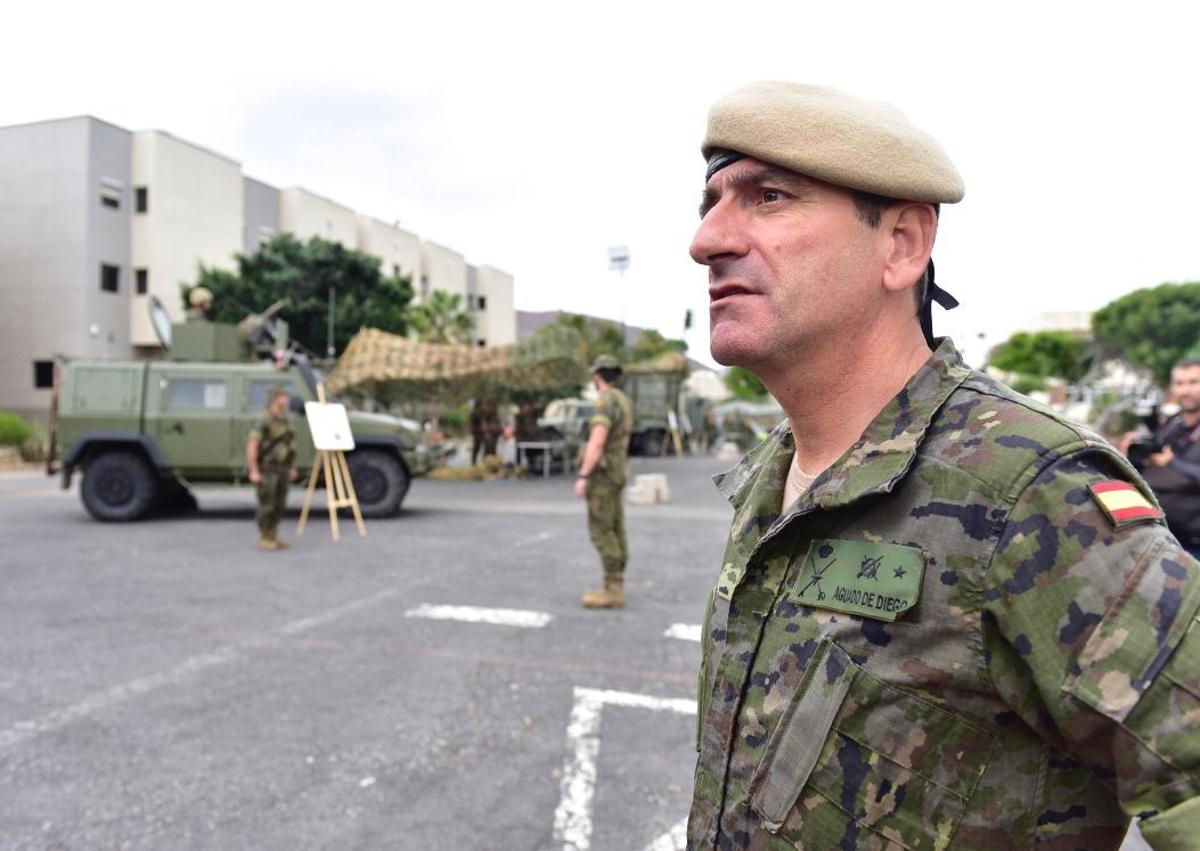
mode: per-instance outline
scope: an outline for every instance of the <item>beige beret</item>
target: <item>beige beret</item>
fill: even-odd
[[[752,82],[720,98],[711,109],[702,151],[706,161],[726,150],[746,155],[834,184],[892,198],[930,203],[954,203],[964,198],[964,182],[947,155],[932,137],[912,125],[904,114],[890,104],[860,99],[831,88],[787,82]]]

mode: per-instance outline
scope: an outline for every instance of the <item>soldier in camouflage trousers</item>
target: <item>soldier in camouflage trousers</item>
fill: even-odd
[[[593,379],[599,394],[589,425],[589,434],[576,484],[576,494],[587,499],[589,535],[603,563],[603,589],[585,592],[581,603],[588,608],[621,608],[624,603],[624,572],[628,556],[628,546],[624,523],[623,492],[626,481],[627,456],[634,416],[632,401],[615,385],[621,374],[620,362],[612,356],[598,356],[593,366]]]
[[[753,84],[714,105],[704,150],[710,159],[705,201],[691,255],[709,267],[713,357],[745,365],[778,397],[789,417],[717,483],[735,511],[719,575],[706,603],[698,695],[697,765],[688,832],[689,849],[1118,849],[1132,816],[1155,849],[1200,849],[1200,568],[1169,533],[1153,495],[1122,455],[1094,434],[966,366],[950,341],[931,337],[929,298],[938,298],[929,261],[940,203],[960,200],[962,185],[941,149],[897,112],[829,90],[783,84]]]
[[[289,545],[278,538],[278,527],[284,511],[290,482],[295,480],[296,439],[288,412],[289,396],[285,389],[276,388],[271,391],[267,407],[248,436],[246,454],[250,481],[257,486],[258,508],[256,512],[256,519],[260,532],[259,549],[272,550],[285,548]]]

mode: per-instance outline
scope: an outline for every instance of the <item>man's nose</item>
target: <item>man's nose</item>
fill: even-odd
[[[739,257],[746,253],[746,238],[737,216],[730,208],[717,204],[704,215],[689,247],[690,257],[699,264],[711,266],[724,260]]]

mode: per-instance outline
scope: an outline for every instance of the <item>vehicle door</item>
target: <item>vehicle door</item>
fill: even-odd
[[[185,477],[197,480],[228,480],[232,444],[233,422],[231,376],[222,373],[164,368],[156,371],[158,396],[156,408],[146,410],[155,412],[157,421],[153,429],[147,424],[169,465],[179,470]]]

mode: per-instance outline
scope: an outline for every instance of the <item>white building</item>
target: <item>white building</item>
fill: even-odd
[[[459,296],[475,318],[474,344],[498,345],[516,342],[513,276],[489,266],[470,266],[462,254],[299,187],[280,189],[245,176],[239,162],[159,130],[131,132],[88,116],[0,128],[0,408],[41,417],[47,411],[55,357],[122,358],[159,355],[160,345],[148,318],[149,297],[156,296],[176,321],[184,316],[181,287],[196,280],[200,266],[235,270],[235,253],[250,253],[283,231],[305,240],[315,235],[378,256],[382,274],[410,276],[418,302],[438,288]]]
[[[132,161],[133,203],[131,253],[130,342],[135,348],[157,351],[161,344],[149,320],[148,299],[153,294],[177,317],[182,313],[181,287],[196,281],[201,265],[225,269],[235,269],[234,254],[244,249],[244,180],[239,163],[158,130],[133,133]]]

